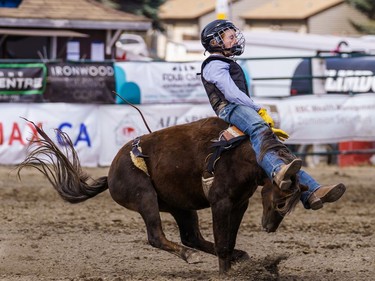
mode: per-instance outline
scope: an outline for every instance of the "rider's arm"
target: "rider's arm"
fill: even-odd
[[[261,107],[253,102],[253,100],[238,88],[231,77],[229,71],[229,64],[225,62],[218,60],[213,60],[206,65],[203,70],[203,77],[209,82],[214,84],[224,95],[227,100],[232,103],[240,104],[248,106],[252,108],[257,111],[259,111]]]

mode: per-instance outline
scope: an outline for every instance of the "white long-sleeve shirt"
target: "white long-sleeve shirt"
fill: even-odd
[[[238,88],[231,77],[229,71],[230,64],[220,60],[211,60],[204,68],[202,74],[205,80],[209,82],[214,84],[224,95],[227,100],[232,103],[244,105],[248,106],[252,108],[257,111],[262,107],[257,104],[253,102],[253,100]]]

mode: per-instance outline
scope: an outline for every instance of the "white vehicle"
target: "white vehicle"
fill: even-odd
[[[116,59],[125,60],[141,60],[145,58],[149,58],[149,53],[148,48],[144,40],[140,35],[132,34],[122,34],[116,43]]]

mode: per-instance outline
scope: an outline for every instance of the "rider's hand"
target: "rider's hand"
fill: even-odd
[[[289,135],[284,131],[280,129],[274,128],[274,122],[272,118],[264,108],[261,108],[258,112],[258,113],[262,118],[271,128],[275,135],[282,141],[284,141],[289,138]]]
[[[289,138],[289,135],[284,131],[283,130],[272,127],[271,128],[272,130],[277,137],[282,141],[284,141]]]
[[[271,128],[274,127],[274,122],[271,116],[270,116],[265,108],[261,108],[258,112],[258,113],[262,118]]]

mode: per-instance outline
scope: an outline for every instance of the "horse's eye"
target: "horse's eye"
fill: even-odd
[[[285,203],[278,203],[276,206],[277,209],[279,210],[285,207]]]

